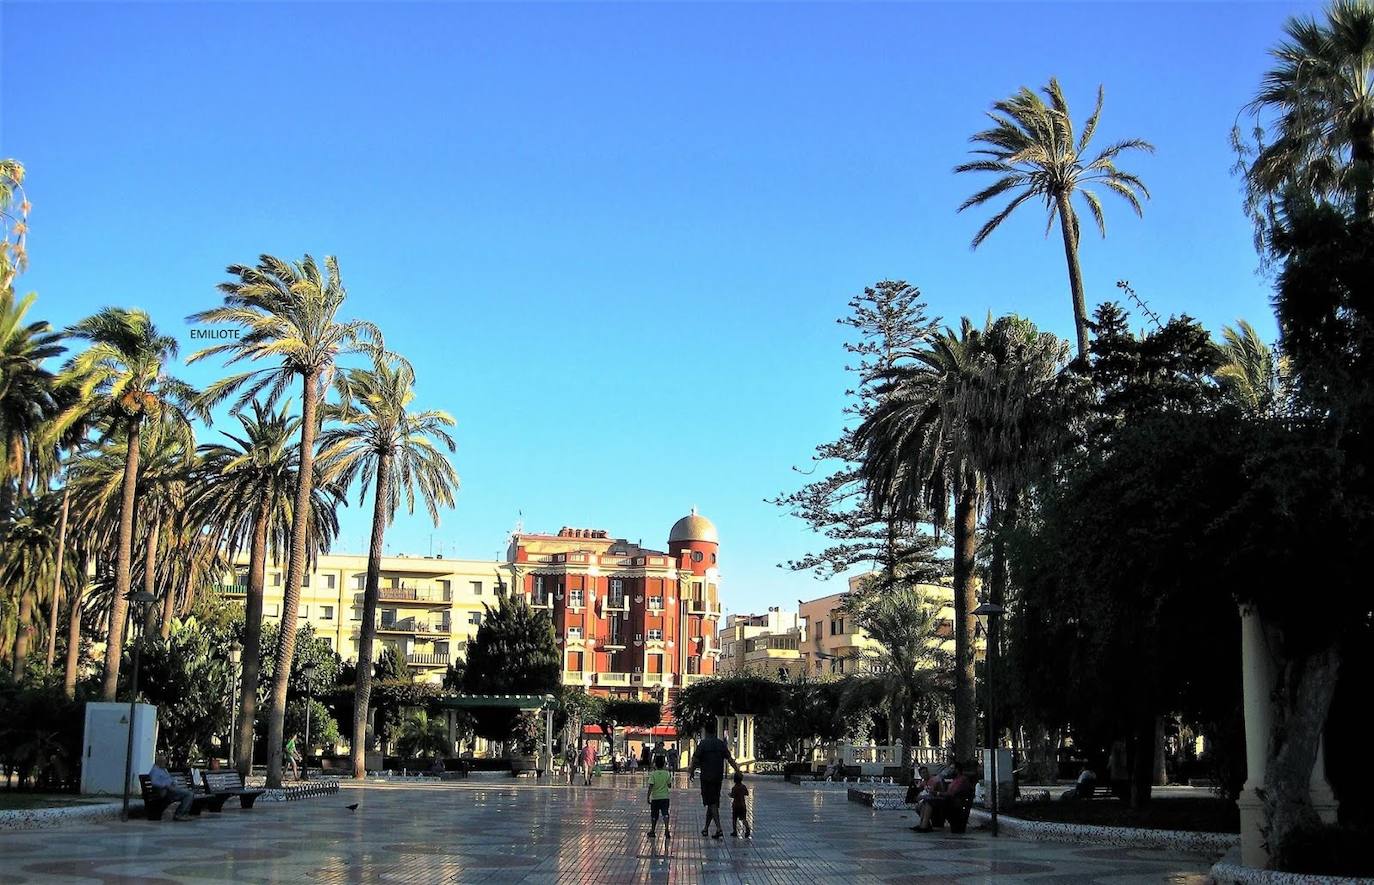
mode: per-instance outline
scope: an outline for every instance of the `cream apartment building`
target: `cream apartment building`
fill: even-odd
[[[805,672],[801,649],[803,634],[800,618],[797,612],[786,612],[777,607],[770,607],[766,613],[729,616],[719,635],[721,655],[717,663],[717,672],[721,674],[751,673],[762,676],[795,675]]]
[[[412,674],[431,682],[440,682],[450,663],[462,660],[467,642],[474,638],[485,612],[484,604],[495,606],[497,597],[510,585],[506,562],[396,556],[382,558],[374,658],[388,647]],[[308,624],[346,660],[356,660],[361,630],[367,561],[366,555],[329,554],[320,557],[303,579],[296,626]],[[280,622],[286,570],[285,563],[269,564],[265,575],[264,620]],[[246,597],[247,556],[236,562],[235,576],[219,588],[222,596],[231,599]]]
[[[878,643],[864,631],[841,606],[847,593],[836,593],[808,601],[799,601],[799,615],[802,637],[800,651],[802,671],[811,675],[834,674],[839,675],[860,672],[865,668],[864,658],[876,652]],[[941,584],[921,584],[920,587],[939,608],[938,616],[945,636],[944,648],[952,654],[954,649],[952,625],[954,616],[952,586]],[[849,592],[857,591],[872,572],[849,577]],[[982,647],[980,638],[978,649]]]

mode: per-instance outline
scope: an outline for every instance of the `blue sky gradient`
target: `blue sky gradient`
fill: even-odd
[[[1272,337],[1268,282],[1259,275],[1228,138],[1289,15],[1315,4],[596,5],[7,3],[0,11],[0,152],[28,165],[31,269],[19,286],[39,293],[39,314],[62,326],[108,304],[144,307],[193,352],[186,315],[215,304],[224,266],[273,255],[337,254],[350,292],[347,314],[379,322],[390,344],[416,363],[420,406],[446,409],[458,419],[460,502],[434,531],[423,516],[400,517],[388,535],[391,552],[436,552],[494,558],[521,510],[528,530],[585,525],[661,546],[672,522],[694,504],[720,526],[726,608],[744,612],[840,589],[775,567],[821,542],[763,498],[794,487],[814,445],[838,431],[847,383],[838,318],[850,296],[880,278],[904,278],[923,289],[932,313],[947,319],[1015,311],[1066,337],[1073,331],[1062,246],[1030,204],[974,253],[968,243],[987,213],[954,211],[985,180],[952,174],[992,101],[1057,74],[1081,123],[1101,82],[1108,93],[1096,144],[1142,136],[1159,152],[1123,159],[1153,190],[1142,221],[1107,194],[1108,239],[1085,233],[1081,254],[1090,303],[1119,297],[1114,282],[1126,277],[1160,314],[1191,313],[1213,331],[1243,315]],[[371,508],[351,507],[336,550],[361,550]],[[181,373],[201,384],[219,373],[200,364]]]

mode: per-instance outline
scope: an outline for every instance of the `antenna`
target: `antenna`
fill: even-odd
[[[1116,284],[1117,288],[1122,289],[1131,300],[1135,303],[1142,313],[1152,321],[1157,329],[1162,328],[1162,324],[1159,317],[1139,295],[1135,291],[1131,286],[1128,280],[1119,280]]]

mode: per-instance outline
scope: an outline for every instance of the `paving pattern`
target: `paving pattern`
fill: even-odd
[[[703,818],[699,795],[680,780],[673,796],[673,841],[647,840],[648,814],[639,777],[602,777],[591,787],[516,782],[346,786],[339,794],[298,802],[264,804],[246,812],[233,808],[186,823],[106,820],[80,821],[45,830],[0,832],[0,883],[41,882],[231,882],[418,883],[422,882],[505,883],[846,883],[992,882],[1081,883],[1205,882],[1212,856],[1153,850],[998,839],[976,829],[962,835],[912,833],[910,818],[898,812],[873,810],[848,801],[843,791],[810,791],[769,779],[753,781],[754,838],[713,840],[699,836]]]

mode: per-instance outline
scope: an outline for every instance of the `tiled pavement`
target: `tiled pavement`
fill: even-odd
[[[234,809],[186,823],[106,820],[78,822],[51,829],[0,833],[0,882],[328,882],[619,883],[624,882],[839,883],[996,882],[1077,883],[1204,882],[1212,857],[1156,851],[998,839],[978,830],[962,835],[916,834],[907,829],[912,821],[900,812],[876,812],[847,801],[843,792],[807,791],[770,779],[754,782],[755,839],[702,839],[700,795],[682,785],[673,794],[675,825],[671,844],[647,841],[647,808],[638,778],[617,776],[588,787],[517,782],[347,786],[338,795],[290,803],[261,804],[249,813]]]

